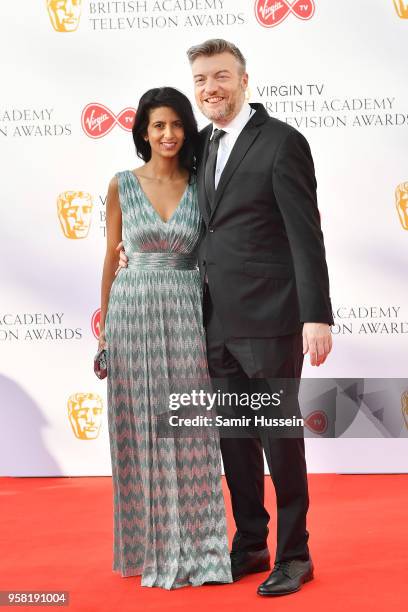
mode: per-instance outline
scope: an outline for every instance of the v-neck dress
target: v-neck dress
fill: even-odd
[[[136,176],[130,170],[117,173],[122,220],[122,235],[129,262],[127,268],[120,271],[112,284],[106,320],[106,337],[108,348],[108,419],[113,482],[114,532],[113,570],[125,576],[142,575],[141,586],[157,586],[168,589],[214,581],[232,582],[221,481],[221,465],[218,433],[215,427],[201,427],[201,431],[184,429],[180,435],[176,427],[160,428],[170,417],[179,415],[180,410],[169,409],[169,396],[196,388],[208,390],[210,386],[206,359],[205,334],[202,322],[202,297],[196,255],[202,229],[195,182],[188,185],[177,208],[168,222],[163,221],[146,196]],[[183,417],[189,416],[189,408],[183,407]]]

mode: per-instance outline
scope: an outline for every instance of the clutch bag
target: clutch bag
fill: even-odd
[[[107,375],[107,353],[106,349],[100,349],[97,353],[94,358],[94,371],[96,375],[99,379],[104,379]]]

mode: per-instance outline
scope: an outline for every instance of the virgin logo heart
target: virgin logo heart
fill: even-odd
[[[99,339],[100,331],[100,327],[101,309],[99,309],[94,312],[91,322],[92,331],[96,339]]]
[[[127,107],[121,111],[117,116],[108,108],[102,104],[98,103],[90,103],[83,109],[81,117],[81,124],[84,131],[88,136],[95,139],[100,138],[106,135],[112,130],[115,125],[119,125],[123,129],[127,131],[131,131],[133,126],[136,109],[131,107]]]
[[[275,27],[287,18],[291,13],[300,19],[305,20],[311,19],[315,11],[315,7],[314,0],[297,0],[290,2],[287,0],[256,0],[255,5],[255,12],[258,22],[265,27]]]
[[[326,413],[320,410],[316,410],[308,415],[305,419],[304,423],[308,429],[314,433],[321,435],[325,433],[328,427],[328,419]]]

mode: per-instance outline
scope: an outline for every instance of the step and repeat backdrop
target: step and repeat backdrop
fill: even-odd
[[[263,103],[270,114],[299,129],[308,138],[315,160],[320,211],[325,238],[335,319],[333,351],[326,365],[316,370],[306,363],[303,376],[337,379],[364,379],[375,391],[376,380],[408,377],[408,88],[406,76],[406,54],[408,35],[408,0],[161,0],[24,0],[0,3],[2,69],[0,107],[1,182],[0,417],[0,474],[12,476],[109,475],[110,462],[105,381],[99,381],[92,371],[99,330],[99,291],[105,247],[105,202],[108,182],[117,171],[138,167],[130,130],[140,96],[151,87],[169,85],[179,88],[193,100],[193,88],[186,48],[215,36],[235,42],[247,58],[250,101]],[[315,472],[403,472],[408,470],[408,381],[388,400],[378,399],[359,413],[359,436],[350,428],[339,437],[328,437],[323,402],[306,424],[309,470]],[[200,128],[207,122],[196,110]],[[392,426],[386,424],[391,410]]]

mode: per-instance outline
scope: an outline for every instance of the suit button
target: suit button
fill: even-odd
[[[214,232],[214,227],[213,226],[209,226],[209,232],[212,233]]]

